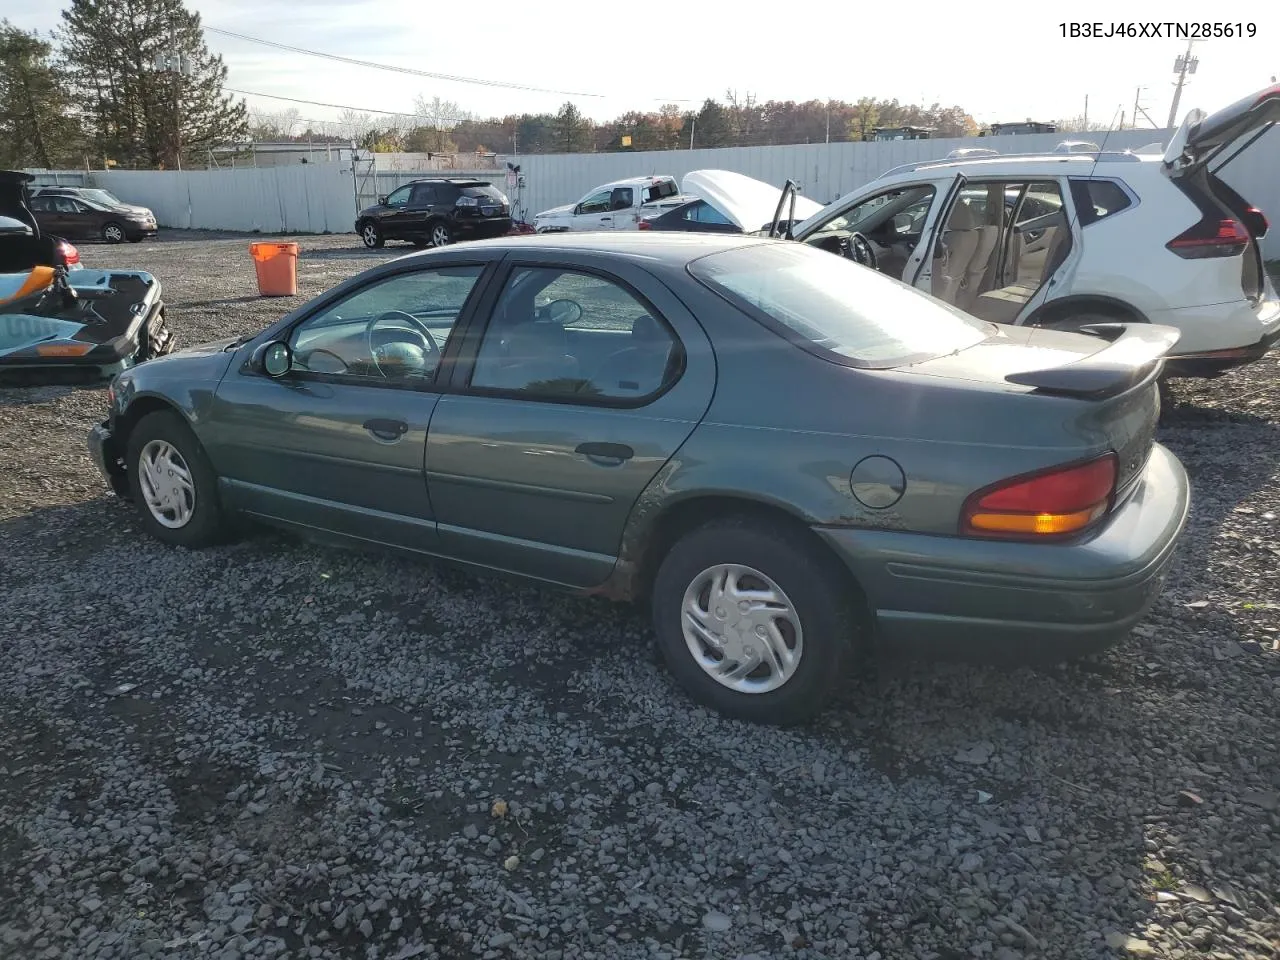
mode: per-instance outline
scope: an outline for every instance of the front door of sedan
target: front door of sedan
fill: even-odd
[[[439,397],[437,375],[452,344],[452,330],[465,311],[484,269],[482,264],[407,269],[376,279],[304,318],[283,335],[292,348],[292,370],[276,379],[247,366],[230,371],[219,386],[205,429],[211,460],[235,506],[247,513],[307,528],[429,553],[436,545],[435,520],[423,470],[427,431]]]
[[[711,347],[698,323],[676,297],[650,274],[631,264],[592,263],[581,255],[571,265],[563,255],[549,252],[538,261],[520,259],[509,267],[483,333],[467,337],[451,392],[441,398],[429,431],[426,460],[429,490],[438,519],[441,550],[460,559],[572,586],[589,587],[602,583],[614,569],[625,524],[642,492],[676,453],[707,410],[714,389],[715,367]]]

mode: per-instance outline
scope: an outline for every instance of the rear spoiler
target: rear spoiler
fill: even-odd
[[[1084,358],[1059,367],[1011,374],[1006,377],[1006,382],[1035,388],[1043,393],[1101,400],[1122,394],[1158,373],[1168,352],[1180,339],[1180,331],[1172,327],[1139,323],[1115,323],[1092,324],[1082,327],[1082,332],[1098,335],[1110,341],[1107,346]]]

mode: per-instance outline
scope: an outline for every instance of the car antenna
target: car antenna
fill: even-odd
[[[1109,129],[1103,139],[1098,151],[1095,155],[1095,159],[1092,167],[1090,171],[1089,177],[1092,178],[1096,172],[1097,167],[1102,155],[1105,151],[1107,141],[1113,131]],[[1110,126],[1114,127],[1115,116],[1113,114],[1113,122]]]

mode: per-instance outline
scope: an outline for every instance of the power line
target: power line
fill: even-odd
[[[448,81],[492,87],[569,96],[597,98],[606,98],[605,94],[559,90],[485,79],[446,74],[353,58],[295,46],[206,25],[203,30],[221,35],[296,53],[373,69]],[[656,100],[683,103],[692,101],[682,98],[650,98]]]
[[[369,68],[454,82],[535,92],[582,97],[602,98],[603,94],[558,90],[505,82],[438,73],[412,68],[374,62],[317,51],[246,35],[215,27],[205,26],[206,31],[291,52]]]
[[[386,116],[393,116],[416,120],[444,120],[457,123],[466,122],[477,122],[471,117],[455,117],[437,116],[430,114],[380,110],[287,97],[278,95],[240,90],[224,86],[223,91],[244,96],[260,97],[308,105]]]

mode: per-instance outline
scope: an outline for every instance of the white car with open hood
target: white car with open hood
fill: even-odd
[[[577,231],[634,230],[641,218],[683,203],[687,198],[681,197],[674,178],[669,176],[649,176],[625,179],[596,187],[575,203],[561,206],[536,214],[533,227],[539,233]]]
[[[1165,367],[1172,376],[1214,376],[1259,358],[1280,341],[1280,301],[1264,267],[1260,244],[1269,227],[1266,216],[1217,174],[1280,119],[1280,86],[1272,86],[1209,115],[1193,110],[1161,155],[1124,152],[1051,153],[918,162],[894,169],[780,232],[791,239],[823,248],[899,279],[984,320],[1006,324],[1076,329],[1097,323],[1140,322],[1175,327],[1182,334]]]

